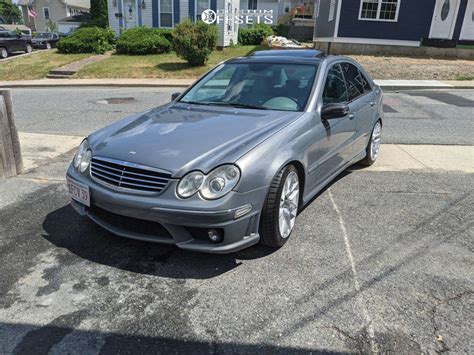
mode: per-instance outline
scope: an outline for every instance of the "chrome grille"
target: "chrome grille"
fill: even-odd
[[[110,185],[122,188],[151,192],[161,192],[167,185],[171,178],[170,174],[162,172],[157,169],[136,164],[102,157],[93,157],[91,161],[91,176],[96,179]]]

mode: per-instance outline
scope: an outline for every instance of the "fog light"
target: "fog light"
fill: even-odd
[[[216,230],[212,229],[208,230],[208,237],[212,242],[217,243],[221,241],[222,239],[222,238]]]

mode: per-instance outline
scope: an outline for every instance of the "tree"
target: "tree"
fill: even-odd
[[[95,25],[103,28],[108,27],[109,23],[108,22],[108,15],[107,0],[91,0],[90,14],[91,18],[91,23]]]
[[[0,17],[2,17],[6,23],[17,23],[21,22],[22,18],[22,16],[19,8],[17,5],[13,4],[11,0],[0,0]]]

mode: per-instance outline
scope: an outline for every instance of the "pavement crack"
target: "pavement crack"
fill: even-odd
[[[445,298],[441,299],[434,296],[435,300],[433,307],[431,309],[431,321],[433,328],[433,333],[436,344],[437,349],[434,351],[437,353],[444,353],[450,351],[450,349],[447,344],[445,339],[442,335],[436,321],[436,315],[439,307],[446,305],[453,301],[459,300],[464,297],[474,294],[474,291],[468,290],[456,294],[450,297]]]

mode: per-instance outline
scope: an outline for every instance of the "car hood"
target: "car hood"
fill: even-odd
[[[169,171],[174,176],[179,177],[191,170],[200,170],[206,173],[214,167],[224,163],[233,163],[241,156],[273,134],[300,116],[302,112],[290,112],[213,107],[173,103],[120,121],[93,134],[89,138],[94,155],[131,162],[158,168]]]

